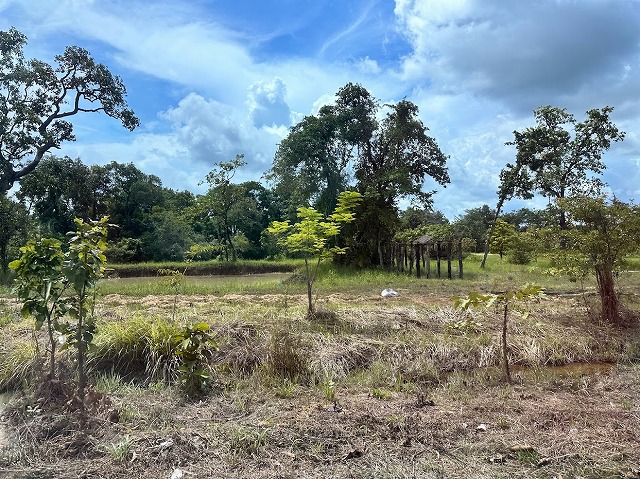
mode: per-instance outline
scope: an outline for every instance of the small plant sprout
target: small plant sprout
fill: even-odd
[[[544,296],[541,286],[528,284],[515,291],[509,291],[499,294],[484,294],[477,292],[472,292],[464,297],[455,296],[451,298],[454,303],[456,308],[466,310],[470,308],[481,307],[489,308],[494,305],[502,312],[502,341],[503,363],[506,379],[509,384],[513,384],[508,358],[507,329],[508,323],[509,311],[514,310],[518,312],[525,318],[529,315],[529,312],[518,305],[535,298],[539,298]]]
[[[180,292],[183,284],[186,271],[187,267],[182,271],[175,269],[170,269],[162,268],[157,271],[158,275],[165,277],[167,283],[173,292],[172,320],[175,321],[176,317],[177,309],[177,303]]]
[[[127,435],[123,439],[116,443],[112,443],[106,446],[105,447],[105,451],[114,458],[117,462],[122,463],[126,462],[129,457],[133,454],[133,450],[134,441],[131,437]]]

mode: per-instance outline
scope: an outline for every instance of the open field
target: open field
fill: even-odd
[[[0,432],[0,477],[33,478],[233,477],[274,478],[640,478],[640,330],[637,325],[621,330],[599,323],[593,313],[593,284],[581,285],[564,278],[540,275],[543,265],[516,267],[493,259],[485,275],[472,259],[467,261],[464,280],[422,280],[375,271],[357,273],[328,267],[318,282],[319,319],[306,320],[304,285],[289,275],[253,276],[247,279],[187,278],[176,294],[161,278],[108,280],[100,285],[96,313],[99,328],[91,361],[92,379],[98,400],[87,430],[79,433],[74,415],[52,401],[47,409],[37,395],[16,393],[4,410]],[[493,309],[463,313],[453,309],[449,296],[479,290],[503,291],[533,280],[551,291],[547,298],[527,305],[530,317],[510,316],[509,359],[515,366],[515,385],[505,383],[500,365],[500,316]],[[215,332],[219,349],[211,353],[210,364],[214,385],[202,396],[187,399],[175,381],[176,367],[168,345],[182,325],[206,320]],[[17,305],[9,295],[0,296],[0,321],[6,340],[0,348],[0,384],[14,388],[28,381],[33,348],[30,320],[20,319]],[[637,310],[638,277],[634,272],[620,275],[620,286],[630,307]],[[396,298],[380,298],[380,289],[391,287],[400,293]]]

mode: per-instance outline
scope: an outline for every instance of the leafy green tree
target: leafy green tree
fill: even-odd
[[[55,57],[56,66],[35,59],[25,60],[23,51],[27,38],[14,27],[7,31],[0,31],[0,141],[0,196],[4,196],[15,182],[33,172],[48,151],[54,148],[59,148],[63,141],[74,141],[73,124],[67,119],[81,112],[102,112],[121,121],[125,128],[132,130],[140,123],[128,106],[125,100],[126,90],[121,78],[115,76],[102,64],[96,63],[87,50],[76,46],[67,47],[64,53]]]
[[[240,167],[245,166],[244,155],[237,155],[233,160],[226,162],[218,162],[212,170],[206,175],[206,182],[210,185],[210,189],[206,196],[209,217],[214,219],[216,223],[220,241],[224,248],[226,260],[237,261],[237,252],[233,241],[234,231],[231,212],[241,202],[246,198],[244,188],[240,185],[231,182]]]
[[[19,298],[23,301],[22,311],[23,315],[34,315],[39,330],[46,321],[49,340],[49,379],[55,379],[56,331],[64,335],[66,339],[63,347],[73,346],[77,347],[78,389],[77,402],[80,409],[81,425],[86,420],[85,391],[87,382],[86,359],[87,350],[91,347],[96,328],[91,302],[97,281],[102,277],[106,260],[103,252],[106,248],[107,216],[100,220],[88,223],[80,219],[75,220],[77,230],[68,234],[70,240],[64,249],[57,239],[45,238],[27,243],[21,250],[23,256],[9,265],[15,270],[18,277],[16,288]],[[64,324],[60,321],[65,314],[76,321]]]
[[[86,354],[92,343],[96,328],[95,318],[92,313],[91,301],[97,281],[103,276],[106,262],[104,252],[107,248],[107,238],[108,216],[97,221],[85,222],[80,219],[75,219],[77,231],[69,233],[68,249],[65,255],[62,267],[62,272],[71,289],[72,293],[67,302],[67,311],[71,317],[75,319],[75,324],[67,324],[64,330],[67,340],[66,344],[77,347],[78,387],[78,397],[81,415],[81,424],[84,424],[86,412],[85,393],[87,383]]]
[[[87,185],[91,170],[78,159],[74,160],[68,157],[61,158],[49,155],[44,158],[33,172],[20,181],[20,188],[16,196],[25,203],[29,204],[39,223],[44,234],[63,236],[68,231],[74,227],[74,217],[89,219],[91,212],[90,190]]]
[[[3,276],[6,274],[10,256],[10,247],[22,239],[21,245],[26,241],[26,236],[28,228],[28,215],[24,205],[4,196],[0,196],[0,270]]]
[[[409,207],[400,213],[401,229],[415,229],[424,225],[439,224],[449,224],[448,220],[442,212],[438,210],[425,209],[413,207]]]
[[[49,380],[56,380],[56,372],[55,361],[57,341],[54,335],[60,328],[59,320],[66,312],[66,306],[63,296],[67,286],[62,270],[64,257],[59,240],[48,238],[44,238],[37,240],[30,240],[22,249],[20,258],[14,261],[10,265],[17,275],[15,290],[22,305],[21,311],[23,316],[34,316],[36,323],[36,330],[40,330],[46,323],[49,342]]]
[[[364,200],[358,210],[356,222],[349,227],[350,244],[353,255],[367,263],[376,262],[383,264],[385,259],[383,245],[392,238],[399,226],[398,202],[401,198],[410,199],[424,206],[429,206],[433,192],[423,192],[423,186],[428,177],[442,186],[449,182],[445,156],[434,140],[426,134],[427,129],[419,118],[417,106],[406,100],[390,105],[380,106],[367,90],[360,85],[348,83],[337,92],[335,105],[322,107],[317,116],[309,116],[293,128],[287,138],[281,143],[267,178],[274,182],[274,189],[289,201],[289,206],[308,204],[325,213],[332,210],[339,193],[355,180],[355,189],[363,195]],[[383,107],[388,110],[383,119],[378,120]]]
[[[491,243],[491,252],[499,254],[501,259],[507,250],[511,249],[515,242],[517,237],[517,232],[514,226],[498,218],[496,222],[493,235],[493,239]]]
[[[616,289],[615,272],[621,269],[627,256],[638,251],[638,238],[640,238],[640,206],[625,203],[615,200],[609,202],[604,197],[593,198],[581,196],[563,199],[560,206],[565,209],[576,224],[574,229],[564,232],[563,238],[567,246],[566,250],[556,250],[554,257],[557,267],[562,271],[583,276],[589,273],[595,273],[601,306],[601,316],[603,320],[615,324],[620,324],[622,320],[620,299]]]
[[[308,204],[325,213],[332,210],[336,203],[338,194],[347,187],[346,169],[353,155],[350,146],[339,136],[338,123],[332,107],[325,106],[321,108],[317,116],[307,116],[299,123],[291,128],[289,135],[280,143],[271,169],[266,175],[267,179],[274,182],[274,190],[278,196],[284,198],[290,211],[300,204]]]
[[[556,224],[557,212],[555,206],[551,206],[540,210],[532,210],[528,208],[523,208],[503,214],[501,217],[504,221],[515,226],[518,231],[522,232],[532,227],[539,228],[544,228],[551,227]]]
[[[463,215],[459,216],[454,219],[453,225],[459,236],[473,239],[478,246],[485,244],[487,239],[487,232],[491,225],[495,216],[495,211],[485,204],[481,207],[467,209]]]
[[[219,349],[210,325],[204,322],[200,322],[191,326],[186,326],[174,339],[177,343],[174,353],[179,359],[181,364],[178,369],[179,381],[185,392],[189,396],[200,394],[207,385],[210,378],[210,374],[206,369],[208,361],[212,356],[211,351]]]
[[[514,130],[514,141],[507,144],[516,146],[517,152],[515,169],[519,170],[526,187],[521,189],[519,195],[537,192],[550,199],[557,200],[572,196],[585,195],[590,196],[599,195],[603,184],[597,176],[607,167],[602,160],[603,153],[611,147],[611,143],[624,140],[625,133],[619,130],[609,117],[614,108],[608,106],[598,109],[593,109],[586,112],[587,118],[581,122],[577,122],[574,116],[563,109],[545,105],[533,111],[537,125],[520,132]],[[559,208],[558,224],[561,230],[567,229],[566,211]]]
[[[146,232],[152,231],[152,226],[151,216],[154,206],[164,206],[165,194],[160,178],[154,175],[148,175],[144,173],[131,163],[123,164],[111,162],[104,168],[109,177],[108,197],[105,199],[108,204],[108,214],[112,222],[118,225],[118,229],[114,232],[117,236],[127,238],[139,238]]]
[[[326,216],[314,209],[302,206],[298,210],[298,222],[293,224],[288,221],[274,221],[269,228],[269,232],[278,237],[278,243],[290,253],[302,255],[306,267],[304,272],[307,286],[308,308],[308,314],[311,318],[315,313],[313,299],[313,285],[316,279],[318,268],[322,260],[332,257],[336,254],[344,254],[346,249],[330,244],[331,239],[336,237],[340,232],[341,226],[355,220],[354,210],[362,199],[361,195],[357,192],[345,191],[338,196],[337,205],[334,211],[331,215]],[[316,263],[314,268],[310,264],[314,259]]]
[[[441,152],[434,139],[426,135],[426,128],[419,119],[417,106],[408,101],[404,100],[397,104],[390,106],[391,110],[369,141],[359,147],[360,154],[355,167],[355,176],[357,180],[357,189],[364,197],[357,222],[360,235],[358,243],[369,242],[369,250],[377,251],[378,263],[382,267],[384,263],[382,245],[390,241],[398,227],[398,200],[409,197],[424,207],[430,207],[432,192],[423,192],[423,185],[426,178],[430,177],[443,186],[450,180],[446,168],[446,156]]]
[[[170,260],[177,261],[182,261],[184,258],[184,254],[192,244],[196,243],[200,239],[191,229],[189,223],[176,212],[158,207],[154,209],[150,219],[152,224],[151,231],[144,233],[141,237],[141,244],[145,257],[154,261]]]

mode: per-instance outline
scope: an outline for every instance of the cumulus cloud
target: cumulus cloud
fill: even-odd
[[[249,116],[253,123],[257,127],[279,125],[289,126],[291,122],[291,111],[286,101],[286,86],[282,79],[276,77],[272,81],[268,82],[262,80],[252,83],[248,89],[248,97],[246,103],[249,110]]]
[[[397,0],[395,10],[400,26],[415,49],[404,62],[403,75],[416,79],[432,79],[438,88],[457,90],[468,89],[530,109],[544,103],[544,99],[570,96],[604,72],[614,72],[624,83],[625,66],[631,60],[636,59],[640,33],[637,7],[631,2],[614,1],[570,2],[549,0],[538,2],[506,2],[499,0],[460,0],[443,2],[438,0]]]
[[[258,128],[239,110],[212,99],[206,99],[200,95],[192,93],[181,100],[177,106],[162,113],[161,117],[171,123],[173,141],[186,151],[191,161],[211,166],[214,162],[227,161],[239,154],[245,154],[245,160],[251,165],[253,180],[257,171],[261,173],[270,166],[277,145],[286,133],[286,128],[270,127]]]

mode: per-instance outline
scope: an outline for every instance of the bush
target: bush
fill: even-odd
[[[142,261],[144,258],[142,243],[140,239],[132,238],[123,238],[109,246],[109,248],[105,251],[105,255],[109,263],[134,263]]]
[[[535,256],[536,246],[532,237],[526,234],[521,233],[517,237],[513,239],[510,247],[508,251],[508,259],[509,263],[521,265],[529,264]]]

